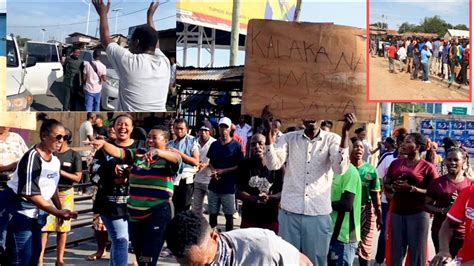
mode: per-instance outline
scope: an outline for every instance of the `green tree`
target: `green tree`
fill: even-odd
[[[403,23],[399,26],[398,33],[403,34],[401,33],[410,32],[414,32],[415,30],[416,25],[408,23],[409,22],[405,22]]]
[[[461,30],[469,30],[469,29],[466,25],[462,24],[457,24],[459,25],[454,26],[454,29]]]
[[[399,115],[406,112],[412,112],[414,111],[416,113],[421,112],[425,112],[426,110],[424,104],[420,103],[394,103],[394,107],[393,109],[396,114]]]
[[[402,113],[410,113],[412,112],[417,113],[422,112],[426,112],[426,109],[423,103],[393,103],[393,110],[394,114],[393,115],[393,119],[395,120],[395,124],[399,125],[403,123],[403,120]]]
[[[419,24],[422,26],[422,31],[426,33],[434,33],[440,36],[446,33],[447,30],[450,25],[439,16],[435,15],[437,16],[429,17],[425,17],[422,23]]]

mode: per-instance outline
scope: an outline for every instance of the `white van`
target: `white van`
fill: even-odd
[[[58,45],[54,43],[47,43],[28,41],[25,48],[26,58],[32,57],[36,57],[36,65],[30,67],[25,78],[25,83],[29,90],[34,95],[42,95],[46,94],[54,82],[58,81],[62,81],[63,75],[63,70]]]
[[[25,82],[24,83],[27,70],[36,65],[36,59],[33,57],[29,57],[24,63],[21,59],[20,52],[15,37],[11,36],[6,36],[6,51],[7,77],[6,82],[7,88],[6,92],[7,98],[7,111],[29,111],[33,100],[33,98]]]

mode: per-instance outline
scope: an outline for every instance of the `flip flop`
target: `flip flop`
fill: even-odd
[[[104,257],[105,257],[106,253],[105,251],[101,256],[97,256],[97,253],[94,253],[88,256],[87,256],[86,260],[89,261],[95,261]]]

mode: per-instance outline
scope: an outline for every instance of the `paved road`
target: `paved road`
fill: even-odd
[[[41,95],[34,95],[33,99],[33,103],[31,107],[32,111],[62,111],[62,104],[60,99],[63,99],[62,82],[54,82],[47,94]]]
[[[388,68],[388,60],[381,57],[370,57],[370,85],[369,100],[387,100],[391,101],[396,100],[412,101],[417,100],[430,101],[458,100],[463,101],[470,100],[469,95],[469,87],[455,84],[449,87],[447,83],[442,81],[437,77],[431,76],[429,80],[433,83],[424,83],[420,80],[411,80],[409,74],[405,72],[399,73],[397,63],[396,64],[397,74],[389,73]]]

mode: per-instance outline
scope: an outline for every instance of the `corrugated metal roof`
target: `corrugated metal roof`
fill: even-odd
[[[235,78],[242,78],[244,71],[244,66],[234,66],[232,67],[209,68],[181,67],[177,67],[177,75],[176,80],[212,80],[216,81]]]
[[[469,36],[469,31],[463,30],[452,29],[448,29],[448,33],[453,37],[459,37],[468,38]]]

